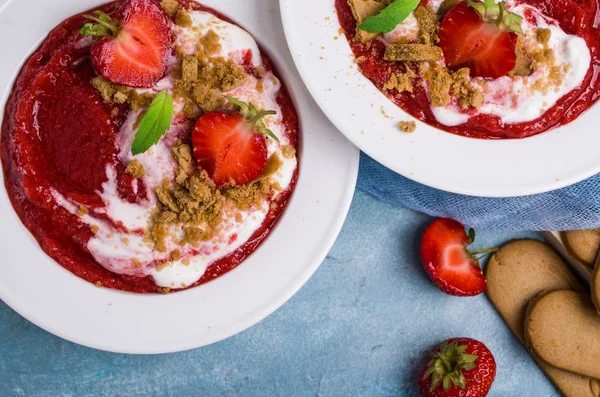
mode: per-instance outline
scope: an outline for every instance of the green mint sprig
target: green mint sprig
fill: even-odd
[[[132,147],[132,153],[134,156],[145,152],[157,143],[170,127],[174,112],[173,100],[170,94],[166,91],[161,91],[153,100],[148,110],[141,120],[140,125],[133,142]]]
[[[377,15],[368,17],[363,23],[358,26],[359,29],[372,33],[388,33],[394,30],[396,26],[405,20],[420,4],[420,0],[397,0],[390,4]]]

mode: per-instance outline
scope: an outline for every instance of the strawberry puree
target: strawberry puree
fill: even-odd
[[[42,44],[26,62],[15,83],[6,105],[1,134],[2,160],[6,187],[15,211],[46,253],[66,269],[91,283],[101,283],[104,287],[140,293],[156,292],[158,288],[151,276],[141,278],[113,273],[98,264],[88,250],[87,244],[94,235],[89,226],[56,202],[56,192],[70,201],[80,203],[92,211],[105,208],[99,193],[107,179],[106,167],[111,164],[116,170],[119,196],[132,204],[145,199],[147,194],[143,184],[133,192],[133,177],[125,173],[125,165],[118,158],[119,150],[117,139],[120,128],[126,119],[129,107],[104,103],[89,81],[96,75],[89,58],[90,39],[82,38],[78,31],[86,21],[79,14],[66,20],[53,30]],[[285,208],[297,181],[297,169],[289,188],[272,203],[265,221],[246,243],[229,255],[214,262],[208,269],[200,281],[188,288],[207,282],[233,269],[252,253],[270,233]],[[298,143],[299,120],[291,98],[283,86],[276,99],[282,110],[286,134],[295,147]],[[190,1],[192,8],[212,13],[225,20],[220,14]],[[99,8],[109,14],[115,10],[117,3],[111,3]],[[108,216],[104,215],[104,220],[119,228]],[[263,57],[267,68],[273,69],[269,60]]]
[[[531,5],[557,21],[566,33],[579,36],[586,41],[592,56],[591,66],[581,86],[565,95],[551,108],[540,117],[532,121],[512,124],[504,124],[499,117],[483,114],[472,117],[465,123],[457,126],[449,127],[438,122],[432,112],[429,99],[426,92],[421,85],[415,85],[413,93],[404,92],[388,97],[401,108],[418,119],[437,128],[456,134],[470,137],[486,139],[515,139],[528,137],[568,123],[574,120],[593,105],[600,94],[600,82],[598,78],[600,71],[600,15],[597,0],[525,0],[520,3]],[[392,74],[405,72],[402,63],[395,63],[384,61],[385,44],[376,39],[365,45],[354,40],[356,24],[347,0],[335,0],[338,17],[355,56],[364,58],[360,65],[363,74],[368,78],[381,90]],[[422,0],[421,5],[427,5],[430,0]]]

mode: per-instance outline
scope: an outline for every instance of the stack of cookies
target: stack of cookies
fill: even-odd
[[[504,246],[491,257],[487,266],[488,296],[513,332],[528,348],[534,358],[564,397],[600,397],[600,342],[600,316],[596,307],[600,302],[600,280],[597,284],[598,265],[592,273],[600,247],[600,230],[565,232],[560,236],[570,253],[591,270],[592,297],[582,282],[576,277],[558,254],[546,244],[533,240],[524,240],[512,242]]]

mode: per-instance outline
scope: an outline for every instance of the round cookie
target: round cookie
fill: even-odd
[[[505,319],[512,331],[523,341],[525,315],[529,302],[544,291],[564,289],[571,289],[582,290],[580,284],[557,253],[550,246],[535,240],[522,240],[509,243],[500,248],[489,260],[486,270],[486,276],[488,284],[488,296]]]
[[[571,289],[584,290],[578,281],[555,251],[547,245],[535,240],[522,240],[508,243],[497,251],[489,260],[486,269],[486,275],[488,282],[488,296],[515,335],[524,343],[524,324],[528,303],[541,293],[548,290]],[[539,365],[563,396],[570,397],[600,397],[600,388],[597,380],[586,377],[553,367],[543,362],[533,355]]]
[[[588,294],[574,291],[563,290],[549,292],[544,294],[532,301],[528,308],[525,333],[527,343],[535,354],[550,365],[586,376],[600,379],[600,327],[600,318]]]
[[[600,229],[590,229],[588,230],[567,231],[563,233],[565,244],[571,253],[573,253],[575,257],[587,266],[591,268],[595,266],[594,265],[600,249]]]

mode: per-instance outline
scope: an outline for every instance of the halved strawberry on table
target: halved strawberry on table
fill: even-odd
[[[128,0],[112,17],[99,10],[83,17],[95,22],[86,24],[80,31],[82,35],[100,39],[91,49],[91,60],[96,71],[102,76],[113,83],[132,87],[149,88],[164,76],[168,58],[170,54],[173,40],[169,18],[162,8],[153,0]]]
[[[505,2],[496,3],[492,0],[486,0],[482,2],[467,0],[460,3],[448,11],[441,23],[439,34],[440,43],[446,64],[451,69],[457,70],[466,67],[470,69],[472,77],[479,77],[495,79],[506,75],[516,67],[516,46],[518,38],[518,33],[522,33],[520,25],[523,17],[507,11]]]
[[[494,252],[497,248],[472,251],[468,251],[466,247],[474,242],[475,234],[474,229],[469,229],[468,235],[460,222],[446,218],[440,218],[431,223],[425,231],[421,239],[420,254],[422,263],[426,271],[436,286],[446,293],[458,296],[473,296],[485,292],[487,286],[485,277],[479,265],[478,255]]]
[[[192,140],[194,155],[200,169],[204,169],[219,188],[232,183],[239,185],[247,184],[258,178],[265,170],[268,158],[267,137],[278,141],[277,137],[266,127],[263,120],[265,116],[277,114],[275,111],[259,110],[251,103],[247,104],[231,97],[226,97],[230,102],[239,107],[239,112],[229,113],[222,111],[209,112],[200,117],[196,124],[192,134]]]

